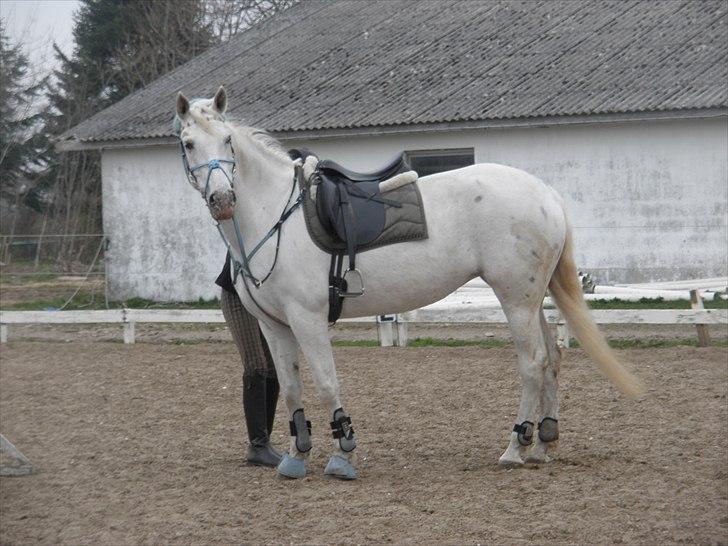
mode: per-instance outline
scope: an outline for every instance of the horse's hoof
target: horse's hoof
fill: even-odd
[[[278,474],[287,478],[294,479],[299,479],[305,477],[306,473],[305,465],[305,461],[302,459],[291,457],[286,452],[277,467]]]
[[[339,455],[332,455],[325,468],[324,473],[325,475],[339,479],[346,480],[352,480],[356,479],[356,471],[347,459]]]
[[[526,460],[526,463],[533,464],[546,464],[552,462],[552,458],[547,455],[548,454],[542,453],[544,454],[529,455]]]
[[[520,456],[513,456],[507,453],[500,457],[498,463],[500,467],[507,468],[516,468],[523,467],[524,463]]]

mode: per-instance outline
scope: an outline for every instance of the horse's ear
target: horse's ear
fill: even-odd
[[[220,86],[213,99],[213,104],[214,108],[218,113],[222,114],[226,111],[227,105],[227,95],[225,90],[223,86]]]
[[[176,108],[177,116],[181,119],[185,118],[189,112],[190,105],[188,99],[179,91],[177,98],[176,104]]]

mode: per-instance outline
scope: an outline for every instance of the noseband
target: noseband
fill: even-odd
[[[220,169],[230,184],[231,188],[235,187],[232,180],[225,169],[223,169],[222,164],[231,164],[233,172],[236,164],[234,159],[210,159],[208,162],[199,164],[193,167],[190,166],[185,153],[184,144],[180,139],[181,152],[184,168],[189,181],[194,181],[199,188],[199,184],[195,172],[207,166],[207,174],[204,192],[202,196],[208,206],[208,195],[211,176],[214,171]],[[232,153],[232,144],[231,151]]]

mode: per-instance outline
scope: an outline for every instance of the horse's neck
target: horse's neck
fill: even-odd
[[[252,246],[258,243],[278,220],[291,193],[291,188],[294,182],[294,166],[277,158],[266,158],[259,153],[254,160],[243,161],[236,169],[235,190],[236,194],[235,217],[241,229],[247,252],[252,251]],[[234,227],[231,220],[220,224],[228,241],[235,250],[238,246]]]

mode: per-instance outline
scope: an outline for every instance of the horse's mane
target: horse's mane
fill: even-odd
[[[233,149],[239,152],[245,149],[245,144],[252,143],[262,152],[289,163],[291,162],[289,154],[279,141],[262,129],[227,121],[217,112],[213,109],[211,100],[202,99],[192,103],[188,114],[202,130],[212,135],[220,135],[221,131],[212,123],[216,121],[223,122],[231,129],[231,138]]]
[[[264,130],[257,128],[228,122],[228,126],[232,128],[231,135],[234,150],[243,150],[246,142],[252,142],[259,150],[287,163],[291,162],[290,156],[280,142]]]

